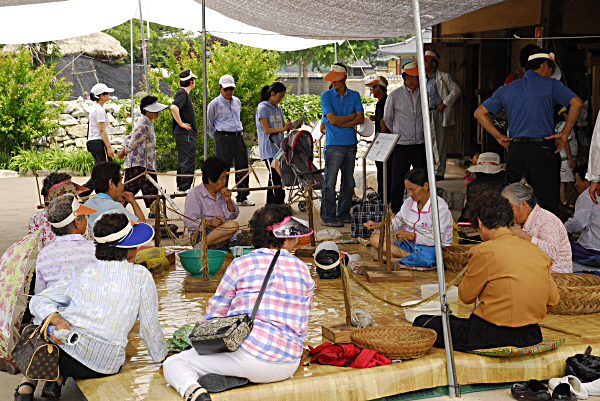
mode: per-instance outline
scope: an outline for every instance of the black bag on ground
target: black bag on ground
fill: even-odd
[[[592,350],[591,346],[588,346],[584,354],[577,354],[571,357],[567,358],[565,375],[574,375],[584,383],[591,382],[600,378],[600,358],[591,354]]]
[[[352,210],[351,237],[356,238],[356,237],[369,238],[373,232],[373,230],[368,229],[363,225],[370,220],[377,223],[381,222],[385,213],[386,207],[380,200],[378,195],[373,197],[367,197],[368,190],[370,190],[376,193],[373,188],[368,187],[364,192],[362,202],[354,207]]]

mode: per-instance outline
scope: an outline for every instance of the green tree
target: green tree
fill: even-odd
[[[33,145],[33,139],[47,135],[58,126],[58,120],[61,110],[50,102],[56,101],[67,100],[70,93],[70,84],[61,79],[55,80],[56,70],[54,66],[41,65],[33,68],[31,54],[22,47],[18,52],[0,55],[0,136],[2,140],[0,144],[0,164],[5,164],[11,155],[17,148],[30,149]]]

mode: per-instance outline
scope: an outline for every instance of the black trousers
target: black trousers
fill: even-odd
[[[560,216],[560,158],[559,153],[555,153],[556,147],[554,141],[534,142],[521,142],[513,141],[510,145],[508,151],[506,171],[506,182],[511,183],[516,182],[525,177],[529,185],[533,187],[534,193],[539,205],[543,208],[555,214],[556,216]]]
[[[61,349],[59,352],[59,365],[60,373],[65,380],[70,377],[76,380],[82,380],[87,379],[100,378],[110,376],[110,374],[105,374],[94,371],[90,369],[69,355]]]
[[[107,161],[112,161],[112,158],[108,157],[107,152],[106,146],[103,140],[89,140],[86,145],[88,151],[92,154],[94,161],[94,165]],[[86,196],[90,195],[94,187],[91,178],[83,185],[83,186],[89,189],[90,191],[81,194],[80,196]]]
[[[383,203],[383,197],[384,193],[383,188],[383,162],[376,162],[377,176],[377,182],[378,184],[377,191],[380,199]],[[392,170],[392,158],[390,157],[387,164],[387,186],[388,202],[391,198]]]
[[[178,155],[177,174],[194,174],[195,168],[197,143],[195,134],[176,134],[175,136],[176,147]],[[181,177],[177,176],[176,181],[178,190],[183,191],[189,190],[193,182],[193,177]]]
[[[277,189],[267,190],[267,204],[285,204],[285,192],[282,188]],[[281,185],[281,178],[278,172],[272,167],[273,159],[269,158],[264,160],[266,164],[269,171],[269,186],[274,186]]]
[[[235,170],[242,170],[248,168],[248,158],[247,147],[243,137],[243,135],[227,134],[221,133],[217,131],[214,136],[214,140],[215,156],[225,160],[229,166],[234,165]],[[244,191],[242,192],[237,192],[236,199],[237,203],[243,202],[248,196],[248,192]],[[249,188],[249,177],[246,177],[237,188]],[[247,171],[235,174],[235,183],[239,182],[242,178],[246,175]],[[229,175],[227,175],[227,186],[229,187]]]
[[[391,177],[388,175],[388,181],[391,181],[391,194],[388,192],[388,202],[391,202],[391,207],[394,214],[398,213],[403,203],[405,189],[404,180],[407,173],[413,168],[419,167],[426,168],[426,156],[424,143],[416,145],[396,145],[391,156]],[[390,164],[390,160],[388,160],[388,165]]]
[[[508,346],[525,347],[540,343],[543,340],[541,330],[538,324],[533,324],[520,327],[506,327],[496,325],[485,320],[474,314],[467,318],[460,318],[450,315],[450,330],[452,338],[453,348],[457,351],[469,351],[479,349],[484,349]],[[429,328],[437,331],[437,337],[434,347],[439,348],[444,348],[443,327],[443,322],[441,316],[421,315],[415,319],[413,326]]]
[[[134,196],[141,190],[143,195],[158,195],[158,189],[148,180],[146,176],[142,176],[124,185],[124,191],[132,192]],[[124,180],[126,182],[140,175],[145,171],[145,167],[136,166],[125,169],[125,176]],[[145,204],[147,208],[150,208],[155,199],[144,199]],[[148,173],[154,180],[158,182],[156,174]],[[149,170],[151,172],[155,171]]]

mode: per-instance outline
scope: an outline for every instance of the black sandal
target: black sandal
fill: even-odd
[[[239,377],[221,375],[217,374],[209,374],[203,376],[199,378],[198,383],[210,393],[215,393],[224,391],[243,386],[248,383],[248,379]]]
[[[203,391],[205,391],[199,395],[195,400],[196,401],[210,401],[212,400],[210,396],[207,392],[207,390],[201,387],[198,387],[192,391],[186,399],[186,401],[191,401],[196,393],[202,390]]]
[[[34,397],[34,393],[36,389],[36,385],[33,384],[28,382],[24,382],[20,384],[19,384],[15,391],[14,397],[14,401],[33,401]],[[23,386],[28,386],[32,388],[33,392],[29,394],[21,394],[17,391]]]
[[[524,385],[519,383],[513,384],[511,390],[511,394],[515,399],[520,400],[538,400],[545,401],[550,400],[550,394],[547,387],[544,384],[537,380],[530,380]]]
[[[61,396],[61,390],[67,380],[65,378],[60,386],[56,381],[47,381],[44,385],[42,391],[41,397],[48,399],[52,401],[58,401]]]

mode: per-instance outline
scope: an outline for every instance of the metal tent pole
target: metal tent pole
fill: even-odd
[[[337,47],[337,42],[334,42],[334,63],[337,63],[338,62]]]
[[[142,9],[142,5],[141,0],[138,0],[139,9],[140,15],[140,22],[142,41],[142,49],[144,61],[145,79],[146,91],[147,95],[150,95],[150,90],[148,72],[148,56],[146,46],[145,32],[143,20]]]
[[[206,28],[205,13],[206,9],[205,5],[206,1],[202,0],[202,67],[203,69],[202,74],[203,96],[203,151],[205,161],[208,157],[208,151],[207,128],[207,122],[206,118],[207,110],[207,84],[206,61]]]
[[[135,108],[134,101],[134,64],[133,60],[134,54],[133,28],[133,17],[130,21],[130,58],[131,80],[131,108],[130,115],[132,120],[132,124],[134,124],[133,120],[134,116],[134,106]]]
[[[427,168],[429,181],[431,209],[433,213],[433,221],[436,261],[437,268],[439,289],[442,314],[443,330],[449,388],[449,395],[452,397],[460,396],[460,390],[457,384],[451,338],[451,334],[449,331],[449,315],[450,311],[447,301],[442,250],[442,246],[437,195],[437,187],[435,179],[434,156],[429,113],[427,112],[428,108],[428,99],[426,87],[426,77],[420,13],[419,0],[413,0],[414,26],[417,44],[417,54],[423,123],[424,127]]]

